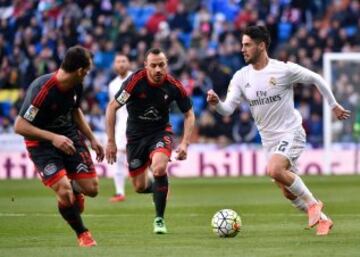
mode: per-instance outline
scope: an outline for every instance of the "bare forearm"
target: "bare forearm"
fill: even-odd
[[[113,142],[115,142],[115,133],[116,115],[116,111],[119,107],[119,105],[115,103],[117,102],[112,101],[108,106],[106,110],[106,132],[108,139],[108,141]]]
[[[186,113],[185,114],[184,127],[184,131],[183,136],[182,143],[184,143],[188,145],[190,142],[191,137],[194,127],[195,120],[195,116],[193,111],[192,109]]]
[[[15,132],[25,137],[40,140],[52,141],[55,135],[55,133],[45,130],[39,128],[33,125],[27,121],[23,118],[19,116],[19,117],[16,118],[15,125]]]

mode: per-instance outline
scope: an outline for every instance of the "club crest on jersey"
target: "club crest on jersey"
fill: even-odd
[[[39,110],[38,108],[32,105],[30,105],[26,112],[24,116],[25,119],[31,122],[34,120]]]
[[[160,141],[160,142],[157,143],[155,148],[164,148],[165,147],[165,143]]]
[[[269,85],[271,86],[275,86],[277,83],[276,78],[272,77],[271,77],[269,81]]]
[[[142,161],[139,159],[133,159],[132,161],[131,159],[129,166],[134,169],[136,169],[142,166]]]
[[[51,163],[49,164],[47,164],[44,169],[43,172],[45,176],[49,176],[53,174],[57,171],[57,166],[55,164]]]
[[[125,91],[121,91],[123,92],[118,96],[117,100],[120,104],[124,105],[129,98],[130,96],[130,94],[124,90]]]

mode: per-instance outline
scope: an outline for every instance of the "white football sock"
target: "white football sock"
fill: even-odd
[[[292,200],[291,201],[294,207],[295,207],[299,210],[303,212],[307,212],[307,210],[308,208],[306,204],[301,198],[297,197],[296,199]],[[327,220],[328,218],[322,211],[320,218],[323,220]]]
[[[127,171],[126,156],[126,155],[122,153],[117,155],[117,166],[116,170],[114,174],[114,181],[116,193],[118,195],[125,195],[125,180],[126,176],[125,175]]]
[[[286,187],[290,192],[304,201],[307,206],[317,203],[317,201],[314,197],[310,191],[306,186],[302,180],[298,175],[294,174],[295,176],[294,182],[290,186]]]
[[[299,210],[303,212],[307,212],[307,208],[308,209],[306,204],[301,198],[297,197],[296,199],[292,200],[291,201],[294,207],[295,207]]]

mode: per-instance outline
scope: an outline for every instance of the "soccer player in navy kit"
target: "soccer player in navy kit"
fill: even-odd
[[[125,81],[113,100],[109,103],[106,113],[106,130],[108,138],[108,142],[106,150],[106,158],[110,164],[114,163],[116,159],[117,148],[115,138],[115,134],[116,110],[125,104],[128,111],[127,127],[126,132],[128,141],[127,146],[127,159],[129,166],[129,174],[136,192],[141,193],[152,193],[155,206],[156,214],[154,222],[154,233],[159,234],[163,234],[167,233],[164,218],[168,188],[167,165],[170,158],[173,142],[171,128],[169,121],[169,107],[174,100],[184,115],[184,130],[183,137],[177,149],[177,159],[182,160],[186,159],[187,155],[187,150],[194,125],[195,118],[191,102],[180,82],[167,73],[167,59],[164,53],[158,47],[150,50],[146,53],[145,60],[145,68],[134,73]],[[149,178],[148,173],[148,167],[153,174],[154,179]]]
[[[98,162],[104,159],[104,150],[94,136],[92,131],[85,119],[80,107],[80,103],[83,89],[82,82],[84,78],[90,70],[92,63],[90,52],[81,46],[75,46],[68,49],[60,68],[57,72],[41,76],[32,82],[28,90],[22,107],[15,123],[15,132],[25,137],[25,143],[31,158],[45,185],[51,188],[57,196],[59,212],[77,234],[79,246],[84,247],[95,246],[96,242],[84,224],[80,215],[84,207],[84,195],[95,197],[98,192],[98,180],[90,154],[84,142],[84,136],[89,140],[92,148],[96,153]]]

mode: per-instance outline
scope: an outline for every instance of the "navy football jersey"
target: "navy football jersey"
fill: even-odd
[[[126,104],[128,112],[128,116],[126,133],[129,140],[136,139],[149,135],[160,130],[164,130],[170,127],[169,118],[170,105],[174,101],[176,102],[180,110],[184,113],[188,111],[193,107],[190,99],[187,95],[181,83],[168,74],[163,83],[158,85],[150,82],[147,77],[145,68],[134,73],[125,81],[120,89],[115,96],[115,99],[122,105]]]
[[[80,84],[68,91],[64,92],[58,86],[58,82],[54,73],[41,76],[33,81],[27,91],[24,102],[21,108],[19,115],[36,127],[72,138],[77,137],[78,136],[77,127],[73,120],[72,111],[73,113],[74,108],[78,108],[80,104],[82,93],[82,85]]]

